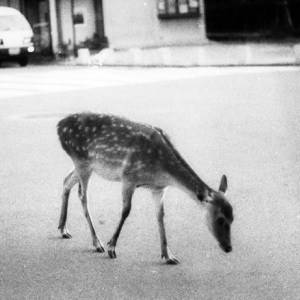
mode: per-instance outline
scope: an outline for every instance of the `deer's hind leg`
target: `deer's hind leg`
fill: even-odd
[[[92,237],[93,243],[97,251],[101,253],[105,252],[104,246],[103,245],[97,235],[94,227],[92,219],[89,212],[87,194],[88,184],[91,174],[91,170],[87,168],[82,167],[78,167],[77,169],[77,173],[79,178],[79,197],[81,201],[84,213],[89,225]]]
[[[69,195],[71,190],[75,184],[79,182],[79,179],[74,169],[73,171],[69,173],[66,177],[64,181],[63,187],[62,204],[59,225],[58,229],[60,229],[62,237],[67,239],[72,237],[68,231],[66,226],[68,207]]]

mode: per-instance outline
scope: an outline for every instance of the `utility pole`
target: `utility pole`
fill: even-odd
[[[289,30],[295,29],[294,28],[288,4],[288,0],[278,0],[277,3],[277,10],[276,25],[278,29]]]

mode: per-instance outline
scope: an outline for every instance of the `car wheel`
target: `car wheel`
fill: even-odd
[[[22,57],[24,58],[20,58],[19,61],[20,66],[25,67],[28,63],[28,58],[26,57]]]

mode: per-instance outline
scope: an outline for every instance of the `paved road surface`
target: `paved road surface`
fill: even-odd
[[[299,157],[300,69],[294,68],[150,69],[103,69],[47,67],[1,68],[0,81],[0,122],[1,126],[0,171],[1,185],[0,210],[0,299],[299,299],[300,254]],[[149,191],[141,189],[134,196],[132,212],[125,225],[118,243],[116,260],[110,260],[107,255],[94,252],[88,227],[75,191],[70,196],[69,227],[74,239],[62,240],[57,229],[61,198],[62,179],[72,167],[71,161],[60,148],[55,131],[56,122],[67,113],[82,110],[94,110],[119,114],[163,127],[172,137],[179,150],[197,172],[208,184],[216,189],[223,172],[228,176],[229,184],[228,196],[234,208],[235,216],[233,227],[233,252],[228,255],[221,252],[205,225],[205,211],[179,191],[170,188],[166,201],[166,223],[170,247],[182,264],[168,267],[160,258],[159,239],[154,207]],[[120,185],[93,176],[90,187],[90,206],[97,230],[104,243],[110,239],[119,217],[121,208]]]
[[[167,68],[160,69],[154,68],[104,68],[94,67],[90,68],[76,67],[41,67],[29,66],[26,68],[2,68],[0,75],[0,88],[1,90],[0,99],[40,94],[46,94],[55,92],[81,90],[90,88],[111,87],[129,85],[133,85],[156,82],[172,81],[180,79],[185,79],[203,77],[225,76],[233,74],[264,73],[270,73],[270,68],[259,68],[255,67],[251,68]],[[291,71],[292,67],[283,67],[276,69],[282,72]]]

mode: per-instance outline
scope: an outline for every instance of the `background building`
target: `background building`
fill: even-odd
[[[27,18],[35,33],[35,42],[37,51],[45,54],[50,53],[69,53],[81,46],[99,50],[107,45],[107,39],[111,46],[118,49],[136,47],[152,47],[170,45],[194,45],[202,43],[205,39],[204,19],[203,14],[204,10],[202,0],[128,0],[125,5],[123,0],[35,0],[31,1],[23,0],[0,0],[0,5],[13,7],[19,9]]]
[[[300,5],[299,0],[164,0],[126,0],[126,3],[122,0],[0,0],[0,6],[9,6],[19,10],[26,16],[33,29],[36,52],[46,55],[50,54],[65,55],[76,54],[78,48],[87,48],[98,51],[108,46],[118,49],[138,48],[146,48],[172,46],[199,45],[205,43],[207,39],[264,38],[275,38],[298,37],[300,33]]]
[[[179,1],[171,0],[127,0],[125,6],[123,0],[108,0],[103,2],[104,19],[105,31],[109,41],[112,46],[118,48],[143,47],[153,47],[171,45],[196,45],[202,43],[206,39],[203,12],[204,12],[202,0],[177,0]]]

